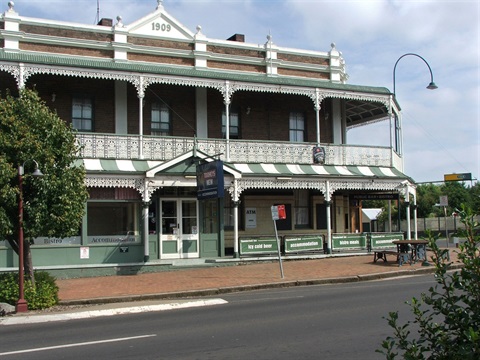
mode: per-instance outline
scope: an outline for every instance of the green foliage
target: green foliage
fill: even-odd
[[[26,239],[42,236],[67,237],[77,233],[84,213],[84,205],[88,196],[87,190],[84,184],[85,169],[74,165],[78,149],[73,130],[60,118],[48,108],[35,91],[25,89],[20,92],[20,97],[14,97],[7,93],[5,97],[0,99],[0,234],[10,241],[15,242],[17,238],[18,226],[18,165],[25,165],[25,174],[23,184],[24,212],[24,234]],[[30,175],[34,168],[34,159],[45,176],[33,179]]]
[[[382,348],[376,351],[385,355],[387,359],[394,359],[398,356],[408,359],[440,359],[451,360],[480,359],[480,238],[478,234],[480,227],[478,223],[473,220],[474,212],[463,206],[459,213],[462,222],[465,226],[465,230],[459,235],[466,238],[466,242],[460,245],[460,252],[457,258],[464,264],[460,271],[449,272],[452,263],[445,261],[447,249],[439,249],[436,243],[437,237],[428,231],[429,245],[433,251],[432,261],[435,265],[435,277],[437,284],[429,289],[428,293],[422,293],[420,299],[413,298],[409,305],[415,319],[403,325],[399,324],[398,312],[391,312],[387,319],[389,324],[393,329],[394,335],[385,339],[382,344]],[[411,331],[412,327],[416,329],[415,333]]]
[[[58,293],[59,289],[56,283],[56,279],[47,272],[34,272],[35,282],[35,287],[30,280],[25,279],[24,292],[24,296],[30,310],[45,309],[53,306],[58,303]],[[18,277],[18,273],[4,273],[0,275],[0,302],[3,302],[15,305],[19,297]]]
[[[432,216],[439,216],[443,214],[443,210],[441,208],[433,206],[438,203],[441,195],[442,197],[442,192],[440,187],[436,185],[432,184],[426,184],[424,185],[419,185],[417,188],[417,216],[425,218]]]

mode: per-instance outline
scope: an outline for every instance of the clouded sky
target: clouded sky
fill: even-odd
[[[333,41],[346,61],[350,84],[388,87],[393,92],[393,71],[395,63],[403,54],[414,53],[423,57],[431,67],[438,90],[426,90],[431,79],[427,65],[417,56],[406,56],[399,61],[395,73],[397,98],[402,108],[403,118],[405,173],[418,182],[441,181],[446,173],[471,173],[474,178],[480,177],[480,50],[480,2],[476,0],[164,0],[163,4],[166,11],[194,33],[197,25],[201,25],[203,34],[212,39],[226,39],[236,33],[244,34],[248,43],[264,44],[270,32],[277,46],[328,52]],[[93,24],[97,16],[97,0],[15,0],[15,9],[21,16],[25,16]],[[127,25],[154,11],[157,5],[157,0],[99,0],[100,18],[116,18],[119,14]],[[389,145],[389,123],[384,123],[350,130],[347,135],[349,144]]]

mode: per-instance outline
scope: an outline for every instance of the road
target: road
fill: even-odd
[[[382,355],[375,352],[385,337],[393,334],[383,318],[390,311],[399,310],[403,324],[411,316],[408,306],[403,303],[425,291],[433,284],[433,275],[404,278],[368,282],[301,287],[238,293],[221,296],[229,303],[222,305],[78,320],[36,324],[0,326],[0,359],[70,359],[276,359],[383,359]]]

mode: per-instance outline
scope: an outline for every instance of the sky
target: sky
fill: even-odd
[[[405,173],[418,183],[443,181],[445,174],[460,173],[471,173],[474,179],[479,179],[480,172],[480,1],[476,0],[163,0],[164,9],[194,33],[198,24],[208,38],[225,40],[235,33],[244,34],[246,43],[264,44],[270,33],[276,46],[327,52],[333,42],[345,60],[349,77],[347,84],[387,87],[393,92],[393,72],[396,61],[395,80],[396,97],[402,109],[403,140]],[[122,18],[126,26],[156,10],[158,0],[97,0],[83,0],[15,0],[15,11],[21,16],[94,24],[99,10],[99,18]],[[352,144],[389,146],[389,121],[349,130],[346,142]],[[429,64],[438,90],[425,89],[431,80],[427,64],[416,55],[401,56],[408,53],[418,54]]]

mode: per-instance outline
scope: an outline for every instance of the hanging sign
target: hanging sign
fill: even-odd
[[[223,166],[223,162],[219,160],[207,163],[199,164],[196,169],[197,183],[197,199],[199,200],[216,198],[220,198],[224,197],[224,183]]]
[[[323,147],[318,147],[318,146],[313,148],[313,162],[316,164],[324,164],[325,160],[325,148]]]

